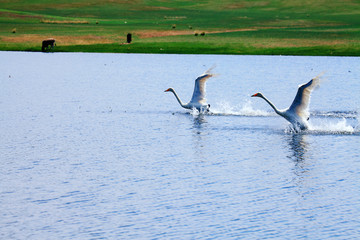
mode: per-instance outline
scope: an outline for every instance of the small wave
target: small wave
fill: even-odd
[[[234,105],[227,102],[222,102],[211,108],[211,114],[216,115],[225,115],[244,116],[256,116],[263,117],[268,116],[272,116],[276,115],[274,113],[261,110],[254,109],[250,101],[248,101],[243,104],[235,105]]]
[[[359,114],[357,111],[332,111],[328,112],[318,111],[313,111],[312,113],[311,111],[311,116],[318,117],[335,118],[351,118],[355,119],[358,118]]]
[[[319,121],[315,123],[310,123],[308,132],[309,131],[313,133],[324,134],[352,134],[359,133],[357,127],[354,127],[349,124],[345,118],[343,118],[339,121],[333,121],[327,120],[329,119]]]

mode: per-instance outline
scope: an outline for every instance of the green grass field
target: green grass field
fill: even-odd
[[[285,55],[317,55],[360,56],[360,0],[324,0],[312,1],[308,0],[240,1],[223,0],[225,1],[205,0],[196,1],[184,0],[61,0],[56,1],[42,0],[0,0],[0,50],[21,51],[41,51],[41,40],[48,38],[56,38],[57,45],[54,51],[73,52],[107,52],[130,53],[177,53],[216,54],[262,54]],[[125,44],[127,33],[132,33],[133,39],[132,44]]]

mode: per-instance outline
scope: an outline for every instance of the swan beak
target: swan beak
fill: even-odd
[[[256,94],[254,94],[250,97],[256,97],[257,96],[257,92]]]
[[[168,89],[163,92],[168,92],[170,90]]]

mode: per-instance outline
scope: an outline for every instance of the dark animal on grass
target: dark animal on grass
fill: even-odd
[[[42,52],[45,52],[50,50],[54,48],[55,45],[56,47],[55,40],[56,39],[54,39],[50,38],[52,39],[47,39],[42,41]]]
[[[131,43],[132,39],[132,35],[133,34],[129,33],[127,35],[127,43]]]

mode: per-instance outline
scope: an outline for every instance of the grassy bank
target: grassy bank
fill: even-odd
[[[171,1],[143,0],[128,1],[124,0],[61,0],[57,1],[39,0],[22,0],[14,1],[0,0],[0,50],[21,51],[41,51],[41,40],[51,37],[56,39],[57,45],[54,51],[73,52],[107,52],[130,53],[178,53],[217,54],[256,54],[360,56],[360,1],[349,0],[345,1],[323,0],[315,1],[283,0],[273,1],[221,1],[207,0],[199,1],[175,0]],[[125,44],[128,32],[133,34],[132,44]]]

